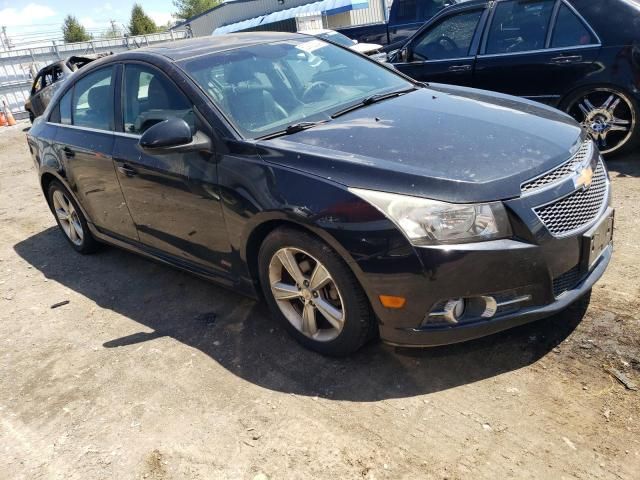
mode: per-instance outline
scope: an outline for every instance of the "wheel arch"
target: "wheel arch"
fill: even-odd
[[[247,266],[249,274],[256,287],[256,290],[261,293],[258,266],[258,257],[260,248],[266,237],[277,228],[285,227],[307,233],[312,235],[324,242],[338,253],[347,266],[353,273],[367,295],[370,291],[364,274],[349,252],[337,239],[321,228],[311,225],[307,223],[299,222],[287,217],[268,218],[253,227],[248,235],[242,252],[242,256]]]

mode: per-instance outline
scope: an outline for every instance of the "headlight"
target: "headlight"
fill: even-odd
[[[484,241],[508,237],[512,234],[506,212],[501,202],[497,202],[481,204],[455,204],[415,197],[353,188],[349,188],[351,192],[373,205],[394,222],[414,245],[426,245],[464,243]]]

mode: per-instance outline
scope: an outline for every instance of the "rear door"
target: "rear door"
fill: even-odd
[[[110,66],[93,71],[81,78],[63,96],[52,112],[49,122],[56,123],[55,151],[62,164],[69,184],[94,225],[103,232],[130,240],[137,240],[137,233],[123,196],[113,164],[112,157],[114,142],[114,88],[117,76],[117,67]]]
[[[600,42],[597,36],[577,13],[569,3],[561,0],[504,0],[497,2],[490,16],[490,24],[484,37],[481,52],[476,61],[474,80],[475,87],[526,97],[555,106],[563,95],[567,93],[577,81],[584,78],[592,69],[600,50]]]
[[[413,38],[406,47],[406,61],[394,65],[400,71],[419,81],[430,81],[469,86],[472,82],[475,58],[485,17],[486,8],[480,7],[455,12],[436,20]]]
[[[151,126],[169,118],[183,118],[192,128],[192,133],[199,129],[210,135],[209,126],[195,115],[192,103],[176,84],[157,68],[145,63],[126,63],[124,67],[122,86],[122,132],[117,135],[114,151],[114,160],[125,197],[138,230],[140,241],[155,250],[156,254],[163,251],[176,259],[199,265],[210,273],[216,274],[222,270],[222,252],[228,253],[229,245],[217,189],[217,167],[213,155],[200,152],[178,153],[166,155],[149,155],[138,148],[139,137]]]

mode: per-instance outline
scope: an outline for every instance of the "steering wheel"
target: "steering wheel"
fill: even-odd
[[[444,48],[447,52],[458,50],[458,47],[454,40],[453,40],[449,37],[445,35],[442,35],[438,40],[438,44]]]
[[[309,84],[305,89],[302,94],[302,101],[305,103],[316,101],[322,98],[327,90],[330,86],[329,83],[322,81],[314,81]]]

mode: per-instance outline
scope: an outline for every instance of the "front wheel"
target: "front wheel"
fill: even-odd
[[[601,153],[608,156],[616,154],[629,152],[638,142],[640,138],[640,131],[638,105],[635,99],[626,93],[612,87],[595,87],[575,93],[564,102],[564,110],[583,126],[595,141]]]
[[[80,253],[86,254],[94,252],[97,248],[98,244],[89,231],[86,220],[79,207],[63,185],[57,181],[52,181],[48,187],[47,198],[58,225],[73,248]]]
[[[325,355],[344,356],[354,352],[375,335],[376,325],[366,296],[358,282],[343,260],[327,245],[310,234],[289,228],[279,228],[270,233],[261,246],[259,254],[259,271],[262,288],[271,312],[282,321],[290,334],[306,347]]]

